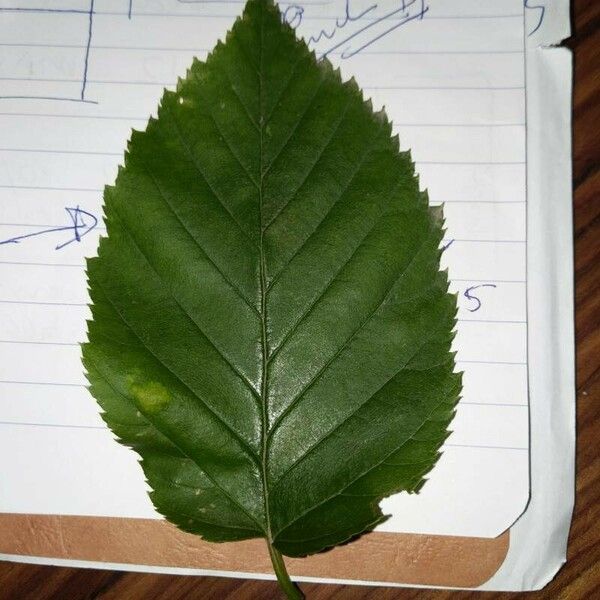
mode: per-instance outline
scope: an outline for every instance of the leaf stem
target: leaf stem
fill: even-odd
[[[300,589],[290,578],[286,568],[285,563],[281,554],[271,543],[268,539],[267,544],[270,556],[276,576],[281,588],[284,592],[289,600],[303,600],[305,597]]]

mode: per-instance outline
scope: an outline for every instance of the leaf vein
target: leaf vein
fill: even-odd
[[[246,239],[256,248],[256,242],[249,237],[247,233],[228,207],[225,204],[222,199],[208,179],[198,163],[185,137],[184,137],[179,124],[173,112],[170,108],[167,108],[167,112],[170,116],[175,130],[183,148],[187,154],[192,164],[205,183],[206,183],[215,198],[233,221],[235,222],[239,230]]]
[[[102,283],[98,280],[96,280],[99,286],[103,291],[106,298],[118,314],[122,321],[138,339],[143,347],[149,352],[166,371],[170,373],[190,392],[192,396],[198,398],[205,407],[232,435],[244,447],[251,458],[256,462],[258,458],[253,450],[243,436],[227,423],[224,418],[213,409],[209,405],[205,400],[186,383],[183,380],[180,376],[163,362],[147,344],[132,326],[128,322],[116,304],[109,296]]]
[[[264,149],[263,131],[264,123],[262,117],[264,104],[263,57],[264,35],[264,4],[260,2],[260,14],[259,79],[258,98],[261,117],[260,141],[259,148],[260,153],[259,174],[260,179],[259,206],[260,232],[259,236],[260,262],[260,275],[259,282],[261,301],[262,328],[261,333],[261,361],[262,365],[261,382],[262,415],[261,424],[261,480],[263,492],[263,507],[265,515],[267,539],[268,546],[272,543],[272,531],[268,476],[268,419],[269,415],[268,404],[268,365],[266,361],[269,346],[268,331],[268,312],[266,292],[266,259],[264,251],[263,204],[263,196],[264,178],[263,171]]]
[[[417,250],[407,265],[392,282],[386,291],[384,297],[379,303],[367,316],[360,325],[336,352],[315,375],[299,395],[295,397],[282,413],[275,421],[271,429],[271,435],[294,407],[305,395],[311,387],[315,384],[334,361],[349,345],[352,341],[370,321],[380,308],[384,306],[390,298],[397,283],[404,277],[415,261],[424,245],[424,241]]]
[[[142,163],[145,171],[159,193],[160,198],[177,220],[181,226],[215,269],[229,286],[234,290],[239,297],[253,312],[256,316],[260,317],[260,314],[238,287],[238,286],[231,281],[208,253],[179,216],[175,209],[166,196],[150,169],[146,167],[145,163]]]
[[[123,227],[123,229],[132,241],[148,265],[158,278],[162,286],[168,291],[170,295],[182,311],[196,327],[202,335],[218,353],[224,361],[231,369],[245,384],[256,398],[258,398],[258,392],[247,377],[237,369],[231,361],[209,336],[205,332],[190,313],[180,302],[162,277],[158,272],[149,258],[148,254],[143,250],[127,227]],[[226,281],[229,282],[224,275],[208,256],[196,241],[172,208],[154,177],[144,164],[144,168],[150,178],[153,182],[159,194],[166,206],[170,208],[172,212],[197,245]],[[246,302],[250,308],[257,312],[247,301]],[[240,293],[240,298],[245,299]],[[118,214],[116,207],[114,211]],[[230,283],[232,287],[236,288]]]
[[[383,459],[375,464],[368,467],[351,481],[346,484],[339,490],[296,516],[280,529],[283,531],[302,518],[317,509],[324,504],[338,496],[363,477],[383,464],[390,457],[396,453],[405,446],[408,442],[412,441],[425,426],[440,407],[448,400],[444,397],[439,403],[435,405],[425,418],[423,423],[414,430],[412,434],[399,445],[386,454]],[[351,415],[346,419],[302,456],[300,460],[302,460],[349,419],[353,416]],[[365,405],[390,381],[402,371],[402,368],[391,377],[364,403],[357,409],[359,410]],[[442,439],[435,441],[434,445],[438,448],[446,441]],[[280,477],[274,485],[274,488],[282,479]],[[291,468],[292,468],[301,461],[296,461]],[[377,496],[385,497],[385,493]],[[284,475],[285,476],[290,470],[289,468]],[[415,354],[422,348],[421,345]],[[451,391],[454,392],[454,386]]]
[[[356,255],[358,251],[362,248],[366,239],[367,239],[380,223],[381,217],[376,222],[366,233],[360,240],[358,244],[351,254],[330,278],[321,292],[310,304],[305,310],[300,317],[287,332],[277,347],[273,351],[269,357],[269,361],[273,360],[288,340],[314,309],[317,305],[324,297],[334,281],[338,278],[340,274]],[[396,184],[389,196],[390,198],[397,188],[399,184]]]
[[[298,129],[301,123],[312,107],[318,94],[326,80],[326,79],[323,75],[320,80],[302,113],[298,118],[295,124],[290,131],[283,144],[276,153],[274,157],[272,157],[264,173],[265,176],[271,169],[273,165],[286,149],[290,141]]]
[[[320,162],[325,153],[334,139],[350,107],[351,103],[349,99],[344,109],[340,114],[335,126],[322,149],[319,152],[315,160],[308,171],[303,177],[300,183],[296,188],[294,192],[288,200],[273,216],[264,228],[264,231],[268,230],[276,221],[281,214],[287,209],[297,196],[298,192],[304,185],[315,169]]]
[[[300,56],[300,58],[294,62],[294,64],[290,70],[289,78],[288,76],[285,84],[273,104],[273,107],[271,111],[266,117],[265,122],[265,126],[269,123],[272,117],[276,110],[277,106],[281,99],[287,91],[291,83],[295,77],[295,72],[298,66],[306,56]]]
[[[144,415],[144,419],[162,436],[170,442],[181,455],[189,459],[211,482],[219,490],[250,519],[259,526],[259,530],[263,530],[262,526],[258,520],[224,488],[191,456],[185,451],[175,442],[171,438],[161,431],[160,427],[155,424],[151,419]],[[118,390],[114,386],[102,372],[94,361],[90,360],[99,376],[111,387],[115,393],[123,398],[127,403],[131,400],[125,396]],[[121,317],[125,325],[137,336],[137,335],[130,325]],[[108,300],[113,306],[118,313],[118,310],[107,296]],[[182,382],[185,387],[189,389],[187,385]],[[103,285],[98,282],[101,288]],[[198,396],[192,392],[193,396]],[[179,379],[177,375],[174,376]]]
[[[379,516],[372,521],[368,523],[358,531],[348,534],[347,538],[335,545],[343,543],[354,537],[372,529],[382,521],[385,517]],[[338,532],[334,530],[322,535],[317,536],[310,538],[302,538],[298,540],[294,539],[283,539],[279,541],[286,543],[294,544],[299,543],[312,542],[326,538]]]
[[[375,138],[370,145],[367,152],[363,154],[362,158],[355,168],[350,179],[342,189],[332,204],[319,222],[312,231],[297,249],[290,258],[273,277],[268,287],[268,292],[273,286],[294,259],[303,249],[313,236],[327,219],[332,211],[343,197],[362,168],[368,157],[372,155],[377,138]],[[393,190],[397,189],[396,185]]]
[[[255,120],[250,110],[247,105],[242,99],[237,90],[231,77],[230,71],[222,63],[221,68],[232,90],[238,101],[246,113],[250,121],[258,132],[260,132],[260,125]],[[250,58],[250,55],[236,35],[231,37],[237,45],[240,51],[240,54],[252,71],[257,75],[257,79],[260,80],[260,74],[254,63]]]
[[[128,228],[122,228],[129,237],[154,274],[156,275],[162,287],[166,290],[182,312],[196,328],[200,334],[204,337],[231,370],[245,385],[254,397],[258,399],[259,395],[250,381],[231,361],[207,334],[185,306],[178,299],[164,279],[155,268],[148,255],[142,248]]]
[[[257,124],[248,107],[239,94],[239,93],[235,87],[233,82],[227,70],[223,68],[223,71],[228,81],[234,96],[235,96],[247,116],[249,121],[252,125],[258,132],[260,129],[259,125]]]
[[[238,156],[231,145],[223,132],[214,116],[214,112],[208,103],[206,105],[208,114],[225,145],[231,155],[248,178],[253,184],[258,191],[259,185]],[[202,88],[201,83],[195,72],[192,73],[200,89]]]
[[[359,243],[342,265],[336,270],[327,282],[324,288],[319,294],[308,306],[288,331],[277,347],[273,351],[269,357],[269,361],[273,360],[285,346],[290,337],[296,332],[298,328],[306,319],[324,297],[329,290],[334,281],[338,278],[340,274],[356,255],[363,246],[365,241],[372,233],[380,223],[382,219],[378,219],[376,223],[370,228],[360,240]]]

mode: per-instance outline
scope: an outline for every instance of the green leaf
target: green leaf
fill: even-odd
[[[218,542],[264,536],[275,553],[302,556],[341,543],[376,526],[386,518],[377,505],[382,498],[400,491],[417,492],[436,461],[462,385],[450,350],[457,302],[448,292],[447,274],[439,271],[442,211],[429,208],[426,193],[420,191],[409,152],[401,152],[384,112],[374,113],[354,81],[344,82],[327,60],[317,61],[269,0],[249,0],[243,15],[204,63],[196,60],[175,92],[165,91],[156,119],[150,119],[145,133],[134,131],[115,185],[104,190],[107,233],[87,267],[93,316],[83,354],[92,393],[101,405],[104,419],[120,441],[140,454],[155,508],[180,528]]]

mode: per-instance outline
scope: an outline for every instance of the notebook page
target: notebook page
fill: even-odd
[[[242,1],[144,0],[0,0],[0,242],[0,472],[0,511],[158,518],[150,502],[136,454],[114,442],[85,386],[78,343],[85,340],[85,319],[89,317],[83,258],[94,254],[102,228],[102,186],[113,182],[132,128],[143,129],[165,86],[172,89],[195,55],[203,59],[243,7]],[[524,8],[522,0],[452,0],[365,0],[307,0],[297,4],[281,3],[286,18],[318,53],[340,66],[345,79],[353,74],[377,108],[384,105],[405,149],[411,149],[423,188],[428,188],[432,205],[443,203],[447,226],[443,259],[458,297],[457,368],[464,371],[464,392],[443,455],[419,496],[399,495],[383,501],[384,510],[393,514],[382,530],[491,537],[510,526],[526,506],[528,491],[527,324],[526,305],[526,153],[524,42]]]

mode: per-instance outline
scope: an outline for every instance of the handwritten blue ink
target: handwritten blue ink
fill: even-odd
[[[80,93],[78,98],[54,96],[0,95],[0,100],[5,99],[18,99],[51,100],[77,102],[97,104],[97,102],[86,99],[85,95],[87,84],[89,65],[89,59],[93,32],[95,11],[94,8],[95,0],[90,0],[89,6],[88,10],[78,9],[34,8],[18,7],[0,7],[0,12],[27,13],[40,13],[67,14],[86,15],[88,19],[87,35],[85,49]]]
[[[429,8],[425,3],[425,0],[402,0],[402,6],[372,21],[356,31],[338,43],[321,55],[324,57],[336,50],[351,40],[365,32],[367,32],[380,23],[392,20],[393,16],[402,15],[401,19],[383,32],[378,34],[355,49],[344,49],[341,54],[341,59],[349,59],[397,29],[414,20],[422,20]],[[412,15],[408,9],[419,2],[420,9]]]
[[[528,33],[528,37],[532,35],[539,30],[543,22],[545,15],[546,7],[543,5],[530,5],[530,0],[524,0],[524,8],[532,10],[539,10],[539,18],[538,22],[536,26],[532,31]]]
[[[361,12],[353,15],[351,9],[351,0],[346,0],[344,14],[342,18],[336,17],[335,24],[330,31],[323,29],[315,35],[311,35],[308,40],[307,44],[317,44],[324,38],[330,40],[334,38],[338,31],[344,28],[349,24],[358,21],[367,14],[376,9],[378,5],[376,4],[369,6]]]
[[[442,252],[446,251],[450,246],[454,243],[455,239],[452,239],[442,246],[441,251]]]
[[[59,250],[69,245],[74,242],[81,242],[82,238],[93,230],[98,225],[98,219],[92,214],[84,210],[78,206],[74,208],[64,207],[71,221],[69,225],[51,228],[11,238],[4,240],[0,240],[0,245],[9,244],[16,244],[27,238],[58,232],[67,231],[74,233],[72,238],[56,246],[54,250]],[[86,222],[83,217],[89,217],[92,221]]]
[[[293,4],[288,6],[285,10],[282,15],[282,20],[295,30],[302,22],[304,14],[304,8],[301,6]]]
[[[343,51],[341,55],[341,59],[347,59],[357,54],[377,41],[388,35],[393,31],[414,20],[422,20],[424,16],[429,9],[425,4],[425,0],[420,0],[421,9],[415,14],[407,14],[397,23],[382,33],[376,36],[357,49],[351,52]],[[400,12],[405,11],[408,7],[417,2],[417,0],[413,0],[407,3],[403,2],[403,8],[389,13],[367,25],[347,39],[346,41],[371,28],[378,23],[383,22],[389,19]],[[339,46],[337,46],[329,50],[330,52]]]
[[[422,20],[429,9],[424,0],[401,0],[399,7],[377,18],[373,18],[370,22],[338,41],[326,51],[321,54],[321,59],[362,34],[368,35],[379,24],[388,21],[395,21],[393,25],[384,31],[373,36],[356,49],[346,48],[341,52],[341,59],[347,59],[357,54],[377,41],[409,22],[418,19]],[[375,3],[358,12],[354,11],[350,0],[346,0],[344,13],[341,17],[337,17],[333,26],[327,29],[322,29],[308,38],[307,45],[314,45],[324,40],[333,40],[338,38],[340,33],[353,23],[362,20],[365,16],[378,8],[379,4]],[[292,28],[297,29],[303,22],[305,10],[300,4],[292,4],[287,7],[283,14],[283,20],[289,24]],[[419,7],[415,13],[411,12],[411,7]],[[400,19],[394,19],[397,15]]]
[[[84,61],[84,65],[82,85],[81,92],[81,101],[85,100],[85,94],[87,83],[89,64],[89,59],[93,30],[94,10],[94,6],[95,0],[90,0],[90,4],[88,20],[88,34],[86,43],[86,47]]]
[[[481,308],[482,304],[481,300],[477,296],[472,294],[473,291],[477,289],[482,288],[489,287],[494,288],[498,287],[494,284],[482,284],[478,285],[472,286],[465,290],[464,295],[467,299],[476,303],[475,308],[466,308],[471,312],[476,312]]]

